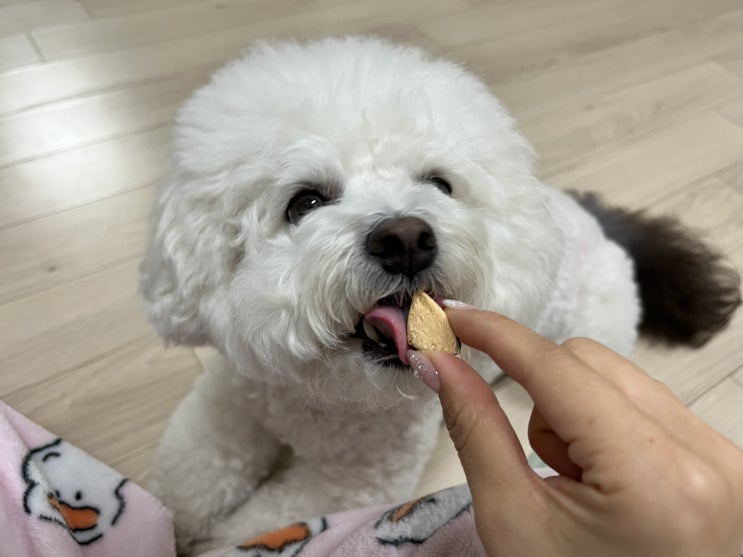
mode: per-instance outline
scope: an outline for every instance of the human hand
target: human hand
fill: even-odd
[[[461,341],[488,354],[502,370],[526,389],[535,403],[528,430],[532,449],[560,475],[543,480],[529,468],[517,436],[487,383],[467,364],[454,356],[436,352],[412,353],[412,361],[427,384],[439,393],[446,423],[463,466],[471,490],[478,534],[491,557],[543,556],[738,557],[743,539],[743,452],[688,411],[666,386],[646,375],[641,369],[601,344],[585,339],[572,339],[559,345],[500,315],[478,310],[446,309],[449,320]]]

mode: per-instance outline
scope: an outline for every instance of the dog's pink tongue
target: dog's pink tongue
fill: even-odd
[[[402,308],[395,306],[377,306],[364,316],[364,320],[379,331],[382,335],[393,340],[397,348],[399,359],[406,365],[408,365],[407,350],[408,350],[406,316]]]

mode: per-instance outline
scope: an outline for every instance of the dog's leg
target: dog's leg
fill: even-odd
[[[220,369],[203,373],[171,418],[159,447],[152,476],[151,489],[174,515],[178,554],[190,554],[195,543],[209,538],[212,524],[220,520],[249,497],[259,482],[268,475],[279,453],[280,445],[249,413],[249,389],[232,373]]]
[[[256,535],[299,521],[354,508],[380,504],[393,504],[410,498],[435,444],[440,420],[440,409],[431,405],[409,422],[387,420],[378,424],[369,416],[369,438],[357,429],[354,444],[345,446],[346,451],[342,454],[330,449],[309,455],[295,455],[293,463],[288,469],[264,482],[255,492],[248,501],[221,523],[214,525],[213,538],[222,542],[198,547],[202,550],[223,545],[237,545]],[[371,437],[377,437],[381,430],[388,435],[388,443],[373,443]],[[318,448],[329,447],[318,441]],[[369,450],[372,446],[383,450]]]

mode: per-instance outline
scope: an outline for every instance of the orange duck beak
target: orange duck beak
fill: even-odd
[[[99,511],[91,507],[86,506],[82,507],[73,507],[63,501],[61,501],[50,495],[48,499],[49,504],[57,510],[63,517],[68,528],[72,531],[82,531],[94,528],[97,524],[99,517]]]

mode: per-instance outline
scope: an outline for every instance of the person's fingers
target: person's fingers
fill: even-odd
[[[584,363],[572,352],[510,319],[498,314],[475,310],[458,310],[446,309],[449,320],[460,341],[488,354],[502,370],[526,389],[543,417],[551,426],[560,439],[569,444],[576,439],[630,439],[624,436],[638,427],[638,421],[648,421],[616,387]],[[581,469],[591,463],[574,460]],[[589,458],[589,452],[578,450],[576,454]],[[607,419],[607,416],[622,416],[621,420]]]
[[[480,494],[497,499],[483,504],[513,511],[511,504],[514,500],[521,500],[516,507],[522,506],[525,494],[534,488],[534,474],[528,465],[520,443],[507,417],[498,402],[491,388],[474,369],[461,360],[451,355],[437,352],[426,352],[425,354],[438,372],[441,385],[439,395],[447,428],[458,453],[474,498]]]
[[[561,345],[573,353],[582,361],[622,390],[630,399],[642,405],[643,409],[649,409],[660,404],[665,409],[669,407],[679,410],[686,410],[683,404],[669,389],[648,375],[633,363],[602,344],[587,338],[577,337],[566,340]]]
[[[578,481],[581,479],[581,469],[570,459],[568,451],[568,444],[560,438],[546,421],[537,408],[533,408],[528,427],[528,434],[531,447],[544,463],[557,472],[562,475]]]
[[[646,415],[655,421],[669,433],[685,444],[701,442],[705,444],[709,442],[710,428],[690,412],[679,398],[664,384],[652,378],[636,365],[602,344],[586,338],[571,338],[564,342],[563,346],[574,354],[582,361],[613,384]]]

